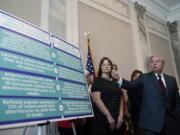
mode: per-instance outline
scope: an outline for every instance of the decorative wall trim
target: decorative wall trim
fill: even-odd
[[[169,22],[167,23],[168,29],[170,33],[176,33],[177,34],[177,22],[176,21],[171,23]],[[179,36],[175,36],[177,37]]]
[[[90,1],[96,2],[96,3],[101,5],[119,14],[129,18],[129,13],[128,4],[127,4],[120,0],[92,0]]]
[[[43,30],[48,31],[49,25],[49,0],[45,0],[41,1],[41,19],[40,26]]]
[[[146,16],[146,20],[148,31],[152,33],[157,35],[166,39],[168,39],[168,34],[167,25],[160,22],[156,20],[149,16]]]
[[[179,56],[180,58],[180,42],[178,36],[178,32],[177,27],[178,29],[177,25],[178,27],[177,21],[176,21],[172,23],[168,22],[167,24],[170,36],[171,41],[171,45],[173,53],[173,56],[175,60],[175,64],[177,71],[177,75],[179,79],[180,77],[180,61]],[[180,84],[180,81],[179,82]]]
[[[155,16],[165,21],[167,21],[167,16],[169,12],[167,11],[169,10],[167,10],[153,1],[154,0],[128,0],[132,2],[137,2],[147,8],[146,9],[146,10]]]
[[[145,36],[146,36],[146,31],[145,22],[145,18],[144,20],[145,16],[146,10],[144,6],[141,5],[136,2],[134,4],[137,15],[138,26],[141,31],[142,31]]]
[[[169,41],[169,38],[155,31],[150,29],[149,31],[148,29],[148,32],[155,35],[168,41]]]
[[[127,2],[123,0],[80,0],[78,1],[84,4],[88,5],[99,10],[112,16],[122,20],[123,21],[125,21],[127,23],[131,23],[130,18],[130,13],[129,8],[130,10],[129,6],[128,2]]]
[[[66,21],[67,25],[67,31],[66,40],[71,43],[77,47],[79,47],[79,32],[78,17],[78,0],[66,0],[67,2],[67,23]]]

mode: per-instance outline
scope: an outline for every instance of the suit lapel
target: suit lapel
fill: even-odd
[[[170,84],[170,83],[169,79],[167,75],[163,74],[164,76],[165,81],[166,85],[166,93],[165,98],[167,98],[169,90]]]
[[[157,89],[156,90],[161,97],[162,97],[160,91],[160,87],[156,76],[153,71],[152,73],[151,71],[151,76],[152,80],[155,85]]]
[[[157,92],[164,102],[166,101],[164,100],[166,100],[168,96],[168,92],[170,84],[169,79],[167,75],[163,74],[164,76],[165,81],[166,85],[166,93],[164,97],[161,95],[161,89],[156,76],[153,71],[152,73],[151,71],[151,76],[152,80],[155,85],[157,89],[156,90]]]

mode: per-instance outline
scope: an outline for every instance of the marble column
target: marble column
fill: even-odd
[[[134,5],[137,16],[137,21],[138,25],[139,33],[138,33],[140,38],[139,41],[140,39],[140,44],[139,49],[141,49],[143,56],[143,60],[145,72],[147,72],[149,70],[148,67],[148,63],[149,55],[150,55],[148,46],[147,37],[146,22],[145,18],[146,12],[146,11],[145,7],[144,7],[136,2],[135,3]]]
[[[170,35],[171,43],[174,57],[177,71],[179,80],[180,78],[180,42],[177,29],[177,21],[170,23],[169,21],[167,24]]]

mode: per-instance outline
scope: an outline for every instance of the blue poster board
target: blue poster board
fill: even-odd
[[[93,116],[92,107],[87,88],[79,48],[76,47],[59,38],[28,23],[16,17],[6,13],[4,11],[0,11],[0,107],[0,128],[6,128],[32,124],[36,124],[48,121],[55,121],[67,119],[72,119]]]

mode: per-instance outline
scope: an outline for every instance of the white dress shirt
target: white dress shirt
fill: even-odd
[[[155,73],[155,74],[157,78],[158,81],[159,79],[158,75],[162,76],[161,77],[161,79],[166,89],[166,85],[163,73],[159,74]]]

